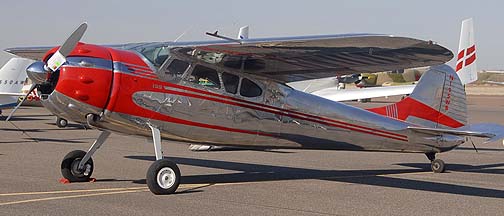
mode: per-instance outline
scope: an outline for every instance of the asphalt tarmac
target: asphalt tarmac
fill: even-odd
[[[68,128],[62,129],[55,127],[55,118],[42,107],[24,107],[16,114],[11,123],[0,122],[0,215],[503,215],[504,191],[504,148],[501,142],[482,144],[482,139],[473,139],[479,153],[475,152],[471,144],[465,144],[453,151],[437,155],[447,163],[448,172],[440,174],[430,172],[430,163],[423,154],[298,150],[283,150],[261,151],[244,150],[205,152],[190,152],[186,144],[163,141],[164,154],[179,164],[183,176],[182,183],[176,195],[157,196],[150,193],[145,184],[146,170],[155,159],[152,145],[147,139],[113,134],[93,157],[95,168],[93,175],[97,182],[63,184],[59,182],[61,159],[70,151],[77,149],[87,150],[99,132],[95,130],[86,130],[78,125],[70,124]],[[468,97],[470,122],[492,122],[504,124],[504,99],[496,96],[472,96]],[[385,102],[352,103],[361,106],[380,106]],[[26,133],[19,132],[16,127],[22,128]]]

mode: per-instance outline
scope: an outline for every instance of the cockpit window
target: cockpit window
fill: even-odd
[[[146,47],[136,48],[137,51],[141,54],[148,60],[156,67],[159,68],[168,58],[170,54],[170,48],[166,46],[150,46]]]
[[[237,92],[239,81],[239,77],[233,74],[228,74],[230,73],[223,72],[222,75],[223,84],[226,91],[226,92],[234,94],[238,93]]]
[[[189,63],[178,59],[173,59],[168,66],[165,72],[165,74],[172,77],[173,78],[180,78],[189,66]]]
[[[257,84],[250,80],[246,78],[243,78],[241,84],[240,91],[240,95],[246,97],[257,97],[261,95],[262,94],[262,90]]]
[[[191,74],[186,79],[191,82],[201,85],[217,89],[220,89],[221,85],[220,84],[220,80],[217,71],[213,69],[204,66],[198,65],[196,65]]]

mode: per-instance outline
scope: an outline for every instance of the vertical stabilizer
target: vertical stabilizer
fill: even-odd
[[[249,39],[249,26],[244,26],[240,28],[239,31],[238,35],[238,39],[242,40],[243,39]]]
[[[468,19],[463,20],[461,29],[459,45],[458,53],[457,58],[456,71],[463,85],[473,82],[477,80],[476,55],[476,50],[474,34],[474,29],[472,17]]]
[[[462,84],[455,72],[450,66],[446,65],[432,66],[428,71],[424,73],[410,96],[396,103],[382,107],[374,108],[368,110],[379,114],[406,121],[420,126],[424,126],[432,128],[456,128],[464,126],[467,122],[467,112],[465,92]]]

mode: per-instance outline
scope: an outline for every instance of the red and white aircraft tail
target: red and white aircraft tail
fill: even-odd
[[[457,54],[457,58],[456,71],[463,85],[473,82],[477,80],[476,55],[476,50],[474,34],[474,29],[472,17],[468,19],[464,20],[463,19],[460,36],[459,47]]]

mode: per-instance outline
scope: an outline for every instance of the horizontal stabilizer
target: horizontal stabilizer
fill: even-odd
[[[26,94],[20,93],[6,92],[0,92],[0,95],[3,96],[23,96]]]
[[[486,143],[500,140],[504,138],[504,126],[498,124],[488,123],[481,123],[479,124],[474,124],[468,125],[455,129],[430,128],[409,126],[408,129],[413,130],[411,131],[422,133],[434,135],[440,135],[447,134],[459,136],[468,136],[486,138],[490,138],[484,142]]]
[[[416,85],[401,85],[399,86],[375,87],[370,88],[356,89],[337,89],[337,87],[328,88],[312,92],[312,94],[320,97],[335,101],[346,101],[362,99],[371,98],[390,96],[399,95],[406,95],[412,93]]]

